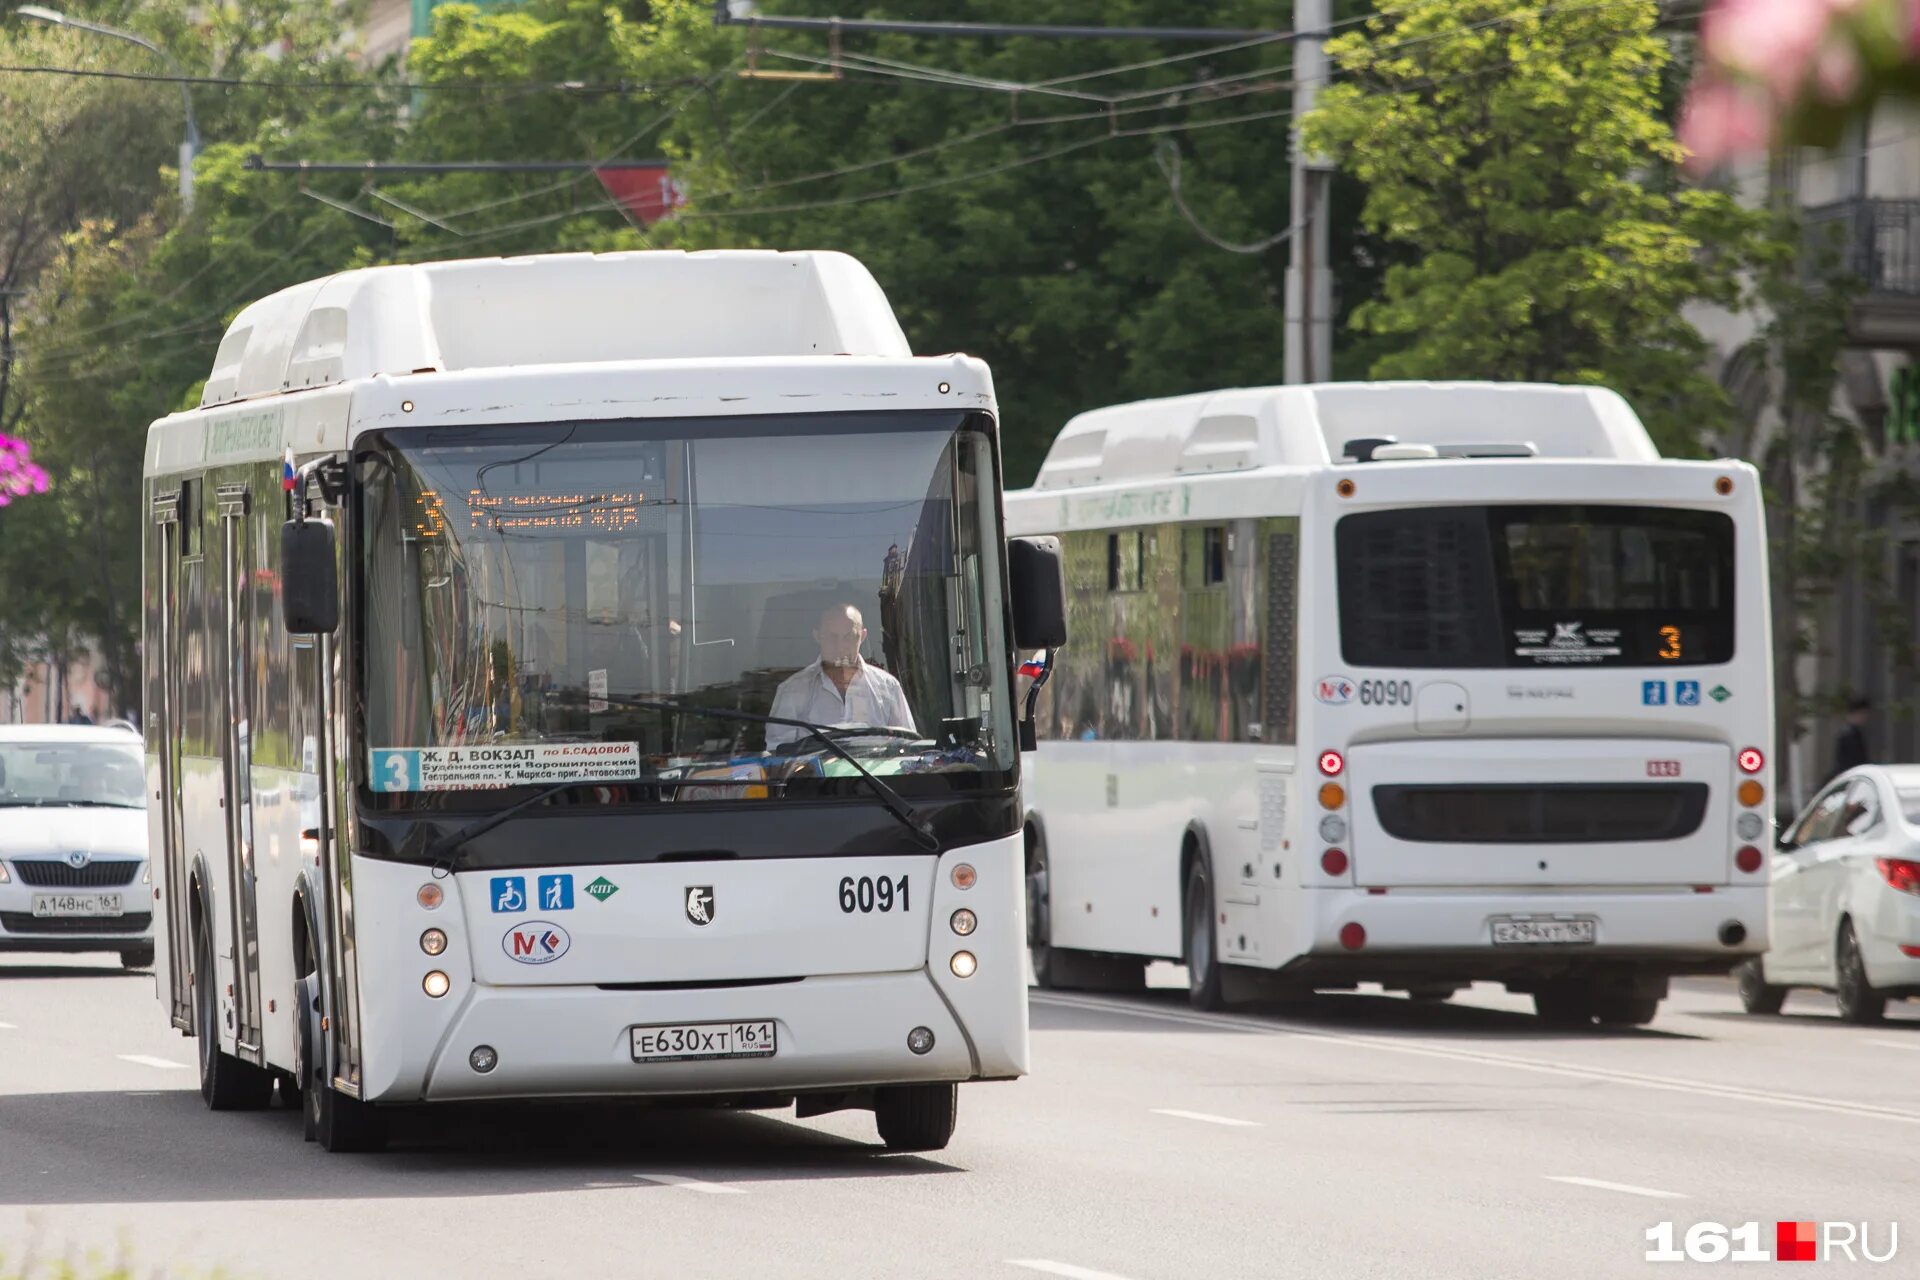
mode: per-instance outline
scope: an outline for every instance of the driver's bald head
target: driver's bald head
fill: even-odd
[[[839,603],[822,611],[814,633],[824,663],[833,666],[844,667],[854,665],[858,660],[860,646],[867,635],[861,611],[850,603]]]
[[[864,629],[863,615],[859,609],[850,603],[838,603],[827,607],[821,613],[817,622],[817,629],[824,630],[839,623],[850,622],[855,629]]]

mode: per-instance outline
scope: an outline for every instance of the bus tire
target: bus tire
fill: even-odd
[[[152,968],[156,959],[156,951],[153,943],[142,946],[122,949],[119,954],[120,961],[123,967],[130,970]]]
[[[1442,1003],[1448,1001],[1461,989],[1457,986],[1449,984],[1410,987],[1406,993],[1410,1001],[1422,1003]]]
[[[1532,993],[1536,1016],[1542,1022],[1552,1027],[1571,1029],[1591,1026],[1595,1016],[1595,993],[1589,985],[1579,981],[1561,980],[1543,986]]]
[[[880,1138],[888,1150],[903,1152],[937,1151],[947,1147],[955,1128],[957,1113],[957,1086],[952,1083],[881,1087],[875,1091],[875,1117]]]
[[[1210,873],[1205,855],[1201,854],[1194,858],[1189,869],[1183,905],[1185,928],[1184,950],[1188,972],[1189,1000],[1192,1007],[1212,1012],[1223,1007],[1222,974],[1217,952],[1217,937],[1213,922],[1214,902]]]
[[[386,1117],[372,1105],[338,1092],[326,1077],[319,1003],[319,980],[312,956],[308,956],[309,972],[296,982],[296,1005],[301,1015],[295,1026],[304,1140],[318,1142],[326,1151],[343,1153],[380,1151],[385,1147],[388,1135]]]
[[[1768,1016],[1780,1014],[1790,989],[1766,983],[1761,958],[1756,956],[1742,963],[1735,971],[1738,992],[1745,1012],[1752,1015]]]
[[[1595,1016],[1600,1024],[1608,1026],[1645,1026],[1654,1020],[1661,1002],[1660,998],[1638,995],[1630,992],[1606,991],[1598,994],[1594,1003]]]
[[[201,1096],[211,1111],[260,1110],[271,1103],[272,1075],[260,1067],[224,1052],[220,1047],[218,1020],[217,981],[214,970],[212,947],[207,926],[203,922],[194,929],[194,966],[192,976]]]
[[[1843,920],[1836,942],[1836,978],[1835,993],[1839,1016],[1845,1021],[1859,1025],[1875,1024],[1883,1019],[1887,998],[1885,994],[1874,989],[1870,984],[1857,938],[1850,920]]]

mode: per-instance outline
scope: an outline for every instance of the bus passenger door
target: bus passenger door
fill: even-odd
[[[191,956],[187,861],[181,815],[181,758],[183,747],[181,675],[183,661],[180,574],[183,488],[154,493],[150,510],[152,525],[148,563],[152,601],[149,607],[147,663],[158,667],[159,679],[147,681],[153,704],[145,708],[149,736],[158,757],[157,793],[152,797],[149,822],[150,864],[157,859],[156,889],[162,903],[164,938],[156,949],[157,979],[167,1001],[171,1024],[183,1032],[192,1033]]]
[[[225,485],[217,491],[225,591],[221,656],[225,671],[223,721],[224,793],[234,966],[234,998],[238,1057],[258,1063],[264,1062],[260,1024],[260,978],[255,866],[251,812],[252,720],[250,702],[253,657],[250,650],[252,597],[246,518],[250,499],[245,485]]]

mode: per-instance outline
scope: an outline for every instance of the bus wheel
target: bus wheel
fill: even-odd
[[[1410,1000],[1423,1003],[1441,1003],[1450,1000],[1460,988],[1453,985],[1433,985],[1414,987],[1407,989],[1407,995]]]
[[[312,968],[296,984],[296,1003],[301,1016],[296,1024],[297,1052],[303,1119],[303,1139],[317,1141],[329,1152],[369,1152],[383,1149],[387,1140],[386,1117],[373,1106],[336,1091],[327,1077],[318,995],[319,983],[316,969]]]
[[[1862,1025],[1877,1023],[1883,1019],[1887,997],[1870,985],[1857,939],[1851,921],[1842,922],[1836,946],[1836,998],[1840,1017],[1845,1021]]]
[[[1754,1015],[1775,1015],[1781,1013],[1789,988],[1766,984],[1761,958],[1753,957],[1740,965],[1735,972],[1739,995],[1745,1012]]]
[[[200,1082],[200,1092],[210,1110],[260,1110],[270,1103],[273,1077],[262,1068],[228,1054],[220,1048],[218,1006],[212,948],[205,924],[195,929],[193,987]]]
[[[1137,957],[1101,954],[1051,945],[1051,900],[1045,845],[1036,841],[1026,877],[1028,945],[1036,983],[1041,989],[1123,993],[1144,991],[1146,960]]]
[[[888,1150],[906,1152],[932,1151],[945,1149],[955,1129],[957,1110],[957,1086],[952,1083],[881,1087],[875,1091],[875,1116],[880,1137]]]
[[[1213,919],[1214,900],[1210,877],[1205,856],[1196,856],[1190,868],[1185,892],[1186,952],[1190,1003],[1195,1009],[1216,1010],[1223,1006],[1222,979],[1216,949],[1216,932]]]
[[[1050,944],[1051,929],[1048,868],[1044,843],[1036,838],[1026,873],[1027,940],[1036,983],[1042,989],[1058,989],[1060,985],[1055,972],[1054,951]]]
[[[1579,981],[1561,980],[1544,986],[1534,992],[1532,996],[1537,1018],[1547,1025],[1562,1028],[1579,1028],[1591,1025],[1595,1016],[1595,1001],[1593,988]]]
[[[151,943],[143,946],[124,949],[119,953],[122,966],[129,970],[153,968],[156,957],[155,948]]]
[[[1609,991],[1597,994],[1594,1003],[1595,1016],[1601,1025],[1618,1026],[1643,1026],[1653,1022],[1661,1002],[1657,997],[1640,996],[1627,992]]]

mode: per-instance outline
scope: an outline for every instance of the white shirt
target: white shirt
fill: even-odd
[[[818,659],[779,684],[768,714],[827,726],[874,725],[919,731],[900,682],[889,673],[860,659],[844,696],[826,673]],[[766,743],[769,749],[802,738],[805,731],[786,725],[767,725]]]

